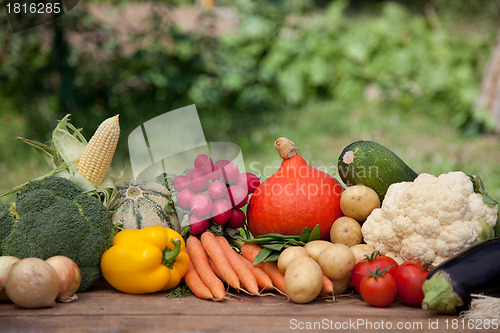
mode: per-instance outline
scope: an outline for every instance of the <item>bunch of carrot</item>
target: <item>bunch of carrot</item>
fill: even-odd
[[[191,259],[189,267],[184,279],[190,290],[199,298],[223,301],[226,297],[226,284],[238,291],[242,291],[254,295],[261,295],[261,291],[277,290],[281,293],[286,295],[285,289],[284,276],[279,270],[275,262],[264,262],[254,265],[253,261],[262,248],[257,244],[245,243],[240,247],[241,254],[235,252],[225,237],[205,231],[199,239],[194,236],[189,236],[186,242],[186,249]],[[327,277],[324,281],[322,295],[333,295],[333,284]]]
[[[261,250],[260,246],[246,243],[241,247],[242,254],[236,253],[225,237],[206,231],[199,238],[190,235],[186,242],[186,249],[192,261],[184,278],[187,285],[198,298],[220,301],[226,299],[226,287],[224,283],[238,291],[242,291],[254,295],[261,295],[261,292],[276,289],[284,293],[284,276],[278,269],[275,263],[264,263],[256,265],[252,263],[257,253]]]

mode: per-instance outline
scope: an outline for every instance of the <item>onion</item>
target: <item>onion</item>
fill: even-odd
[[[37,258],[26,258],[12,265],[7,276],[6,287],[7,294],[11,301],[18,306],[25,308],[32,308],[51,307],[55,305],[55,301],[59,290],[59,280],[57,272],[48,264],[44,260]]]
[[[67,303],[77,299],[76,292],[80,286],[81,280],[81,276],[79,268],[77,264],[71,259],[65,256],[58,255],[47,259],[46,262],[55,269],[59,277],[59,290],[57,296],[58,301]]]
[[[19,258],[11,256],[0,256],[0,302],[5,302],[9,301],[9,299],[6,293],[5,288],[6,280],[8,272],[12,265],[20,260]]]

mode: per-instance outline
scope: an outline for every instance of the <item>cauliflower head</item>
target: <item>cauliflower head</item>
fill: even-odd
[[[372,246],[382,254],[392,257],[399,263],[411,260],[431,261],[435,266],[460,251],[484,238],[492,237],[492,232],[497,222],[498,203],[486,204],[481,193],[476,193],[474,184],[469,176],[460,171],[454,171],[437,177],[426,173],[421,174],[412,182],[393,183],[388,190],[381,207],[373,211],[361,227],[364,240],[368,245]]]

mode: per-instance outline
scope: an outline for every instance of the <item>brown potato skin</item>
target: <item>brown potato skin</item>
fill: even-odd
[[[357,244],[361,244],[363,239],[361,231],[361,225],[355,219],[345,216],[344,216],[337,219],[333,224],[330,231],[330,237],[332,243],[338,243],[343,244],[349,247],[353,246]]]
[[[308,252],[307,251],[304,247],[300,246],[293,246],[286,248],[280,255],[277,264],[279,269],[281,273],[285,273],[288,265],[291,261],[300,256],[309,256]]]
[[[308,256],[294,258],[288,265],[285,275],[285,291],[288,297],[295,303],[308,303],[312,301],[320,294],[323,283],[323,273],[318,263]]]
[[[341,197],[340,202],[341,209],[344,215],[353,218],[361,223],[365,221],[372,211],[373,209],[380,208],[380,198],[374,190],[364,185],[353,185],[344,190]]]
[[[334,244],[330,247],[329,247],[322,252],[318,258],[318,262],[323,272],[326,276],[332,280],[340,280],[346,277],[351,272],[355,265],[355,260],[354,255],[350,248],[343,244]]]
[[[328,241],[322,240],[315,240],[305,244],[304,247],[307,251],[310,257],[317,261],[319,256],[323,250],[332,245],[333,245],[333,243]]]

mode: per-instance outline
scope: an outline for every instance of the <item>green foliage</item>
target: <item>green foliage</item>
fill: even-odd
[[[208,121],[210,127],[217,125],[222,130],[237,133],[250,123],[256,123],[267,110],[280,111],[292,105],[303,105],[316,98],[332,99],[348,103],[368,103],[375,98],[399,107],[403,112],[426,113],[451,122],[453,126],[477,133],[492,128],[493,123],[484,110],[475,110],[473,104],[494,39],[493,33],[455,33],[453,25],[433,26],[427,17],[390,2],[382,4],[369,14],[356,15],[346,11],[349,5],[347,1],[333,1],[321,12],[314,11],[310,1],[237,1],[233,8],[241,20],[236,32],[213,38],[214,13],[203,13],[196,33],[187,33],[161,19],[168,14],[160,1],[152,4],[151,25],[135,33],[126,45],[110,30],[93,21],[86,7],[74,9],[75,13],[58,19],[58,23],[12,35],[8,47],[17,57],[9,56],[0,71],[0,97],[17,101],[15,106],[34,118],[39,137],[48,126],[48,118],[73,112],[76,123],[86,123],[85,128],[95,128],[105,116],[120,112],[131,125],[124,124],[125,130],[162,112],[194,102],[206,120],[217,115],[217,120]],[[60,51],[68,46],[68,33],[94,34],[99,52],[82,51],[76,44],[66,52]],[[53,52],[44,47],[41,36],[48,29],[61,36],[59,48]]]
[[[117,33],[117,28],[98,22],[83,3],[53,23],[14,34],[0,30],[0,44],[6,44],[10,54],[0,59],[0,119],[0,161],[11,167],[32,153],[12,138],[19,135],[43,142],[48,140],[55,119],[71,113],[74,122],[85,128],[84,134],[88,139],[103,119],[117,113],[121,115],[122,138],[118,147],[118,162],[128,158],[127,136],[133,128],[159,114],[190,104],[196,104],[208,139],[212,141],[227,140],[237,141],[243,149],[258,149],[262,138],[294,131],[297,112],[309,112],[312,118],[302,119],[315,132],[349,134],[358,126],[368,126],[368,121],[356,121],[361,117],[388,131],[397,131],[389,120],[395,117],[434,118],[435,122],[471,135],[487,132],[495,126],[487,111],[473,106],[486,65],[496,39],[492,14],[496,5],[480,6],[468,0],[475,16],[469,17],[462,14],[468,7],[439,0],[417,3],[411,8],[396,3],[365,1],[361,9],[344,0],[330,1],[295,0],[255,1],[238,0],[219,3],[230,7],[239,19],[236,30],[218,36],[214,26],[219,18],[212,12],[202,12],[194,32],[187,32],[172,24],[169,8],[164,1],[153,1],[148,22],[138,30],[129,30],[125,39]],[[329,101],[328,111],[312,112],[317,101]],[[455,163],[443,159],[442,169],[457,167]],[[192,4],[190,0],[177,0],[172,5]],[[425,8],[435,8],[436,18],[431,16]],[[424,155],[422,165],[435,157]],[[83,43],[73,36],[85,38]],[[280,125],[287,118],[287,127]]]
[[[11,206],[8,215],[4,207],[0,213],[0,223],[2,227],[0,243],[0,254],[14,256],[19,258],[34,257],[45,259],[57,255],[63,255],[73,259],[80,269],[82,277],[80,292],[88,289],[100,276],[100,259],[105,250],[111,245],[113,226],[109,212],[99,200],[84,193],[71,181],[61,177],[50,176],[41,180],[34,181],[23,187],[17,198],[15,206]],[[5,226],[9,226],[10,233],[4,233]],[[14,219],[14,227],[11,226]]]

